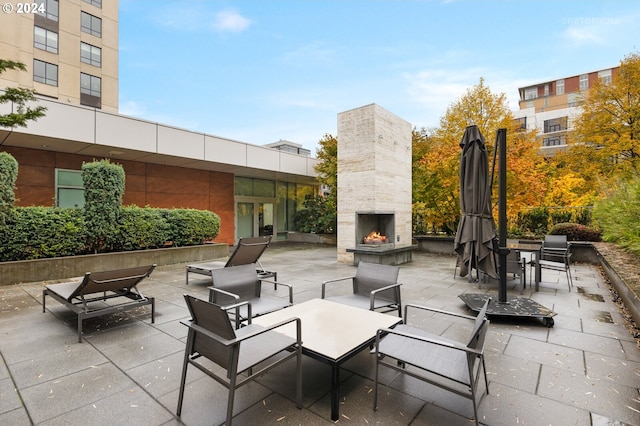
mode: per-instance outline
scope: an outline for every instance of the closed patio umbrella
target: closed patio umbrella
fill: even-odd
[[[460,203],[462,216],[459,224],[454,242],[454,248],[461,260],[460,269],[460,276],[466,276],[474,267],[479,272],[481,271],[493,278],[497,278],[495,259],[493,253],[493,240],[497,234],[491,206],[491,188],[489,176],[488,155],[485,144],[485,139],[476,125],[467,127],[460,143],[462,150],[460,165]]]

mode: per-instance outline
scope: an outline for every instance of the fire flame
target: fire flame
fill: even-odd
[[[380,232],[373,231],[368,235],[364,238],[364,242],[367,243],[384,243],[388,240],[386,236],[379,233]]]

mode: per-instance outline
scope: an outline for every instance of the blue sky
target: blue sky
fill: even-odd
[[[119,113],[178,127],[260,145],[284,139],[299,143],[315,152],[318,140],[326,133],[336,135],[337,113],[375,102],[419,128],[437,127],[447,108],[482,78],[494,93],[506,93],[513,110],[517,109],[518,87],[616,66],[626,55],[640,51],[640,2],[634,0],[598,1],[548,0],[526,1],[433,0],[120,0]]]

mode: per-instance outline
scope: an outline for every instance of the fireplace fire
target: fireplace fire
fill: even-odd
[[[374,231],[371,232],[371,233],[366,236],[365,236],[363,240],[364,244],[383,244],[387,243],[387,237],[378,232]]]

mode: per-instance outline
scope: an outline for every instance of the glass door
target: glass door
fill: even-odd
[[[248,237],[253,237],[256,235],[254,231],[254,202],[238,202],[236,210],[236,218],[237,222],[236,231],[238,239]]]
[[[274,227],[274,203],[264,203],[260,202],[262,203],[258,203],[258,231],[260,236],[273,235]]]

